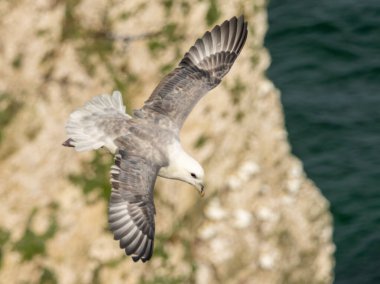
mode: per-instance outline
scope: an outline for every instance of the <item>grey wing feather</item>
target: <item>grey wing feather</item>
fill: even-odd
[[[125,249],[126,254],[131,256],[134,261],[142,260],[144,262],[151,258],[153,251],[155,228],[155,209],[153,197],[153,190],[158,171],[160,167],[144,157],[119,149],[115,157],[115,164],[111,169],[111,179],[112,189],[109,207],[109,226],[114,235],[114,238],[119,241],[121,248]]]
[[[211,32],[206,32],[202,38],[198,39],[186,54],[185,54],[178,67],[163,79],[146,102],[142,110],[144,112],[168,116],[180,129],[184,121],[195,105],[207,92],[217,86],[230,69],[235,61],[245,43],[247,36],[247,24],[242,16],[237,19],[236,17],[224,22],[221,26],[216,25]]]

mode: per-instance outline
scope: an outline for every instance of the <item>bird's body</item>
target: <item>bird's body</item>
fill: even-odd
[[[183,165],[197,162],[189,155],[183,149],[179,139],[178,132],[171,129],[158,123],[147,123],[147,120],[138,118],[133,118],[125,122],[126,127],[123,131],[123,135],[119,140],[115,140],[108,145],[104,146],[111,151],[120,147],[120,143],[122,143],[124,148],[144,153],[146,158],[156,162],[161,167],[158,173],[159,176],[172,179],[180,179]],[[204,177],[199,164],[199,169],[195,171],[202,177]]]
[[[155,209],[153,199],[153,190],[157,175],[165,178],[181,180],[192,185],[203,195],[203,183],[204,171],[200,164],[183,150],[179,137],[180,130],[186,118],[198,101],[211,89],[217,86],[235,61],[245,42],[247,35],[247,24],[242,16],[238,19],[234,17],[206,34],[187,52],[177,68],[163,79],[141,109],[134,111],[133,116],[126,114],[120,92],[114,92],[112,96],[106,95],[97,96],[71,114],[66,126],[69,138],[63,145],[74,147],[78,152],[105,147],[115,154],[115,164],[111,169],[111,179],[112,189],[109,208],[109,224],[115,238],[120,241],[120,246],[136,261],[140,259],[144,262],[150,259],[153,252],[154,233],[155,229],[154,221]]]

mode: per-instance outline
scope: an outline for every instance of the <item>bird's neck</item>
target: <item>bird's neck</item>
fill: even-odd
[[[179,142],[176,142],[168,147],[167,156],[169,163],[169,165],[160,169],[158,175],[162,177],[172,179],[183,180],[182,177],[186,175],[186,169],[184,166],[191,162],[195,160],[184,151]]]

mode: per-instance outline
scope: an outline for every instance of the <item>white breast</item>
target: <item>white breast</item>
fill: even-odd
[[[162,167],[159,172],[158,175],[165,178],[178,179],[178,175],[180,175],[182,171],[183,166],[182,163],[184,159],[184,156],[189,156],[184,151],[181,146],[181,144],[177,141],[173,142],[175,143],[170,144],[167,148],[166,154],[169,161],[169,165],[166,167]]]

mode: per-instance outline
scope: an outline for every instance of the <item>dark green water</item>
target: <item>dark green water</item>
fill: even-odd
[[[336,256],[335,283],[380,283],[380,0],[323,0],[319,1],[305,0],[298,1],[282,0],[271,0],[269,6],[269,31],[265,41],[273,60],[268,74],[282,93],[282,100],[285,111],[287,128],[294,153],[303,161],[308,176],[313,179],[331,203],[331,208],[334,218],[334,240],[337,246]]]

